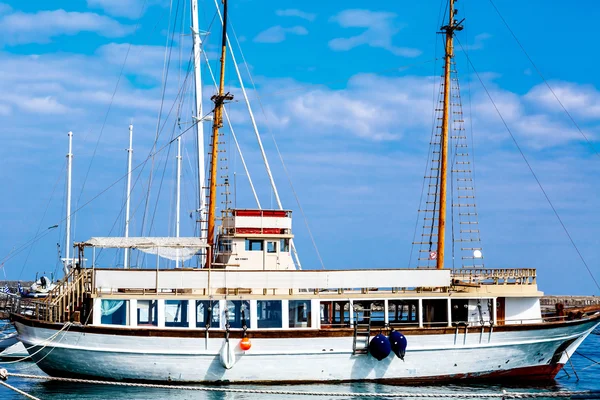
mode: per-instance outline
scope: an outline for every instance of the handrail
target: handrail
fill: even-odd
[[[530,268],[502,268],[498,269],[478,268],[461,268],[452,270],[452,279],[468,279],[469,283],[481,283],[485,281],[491,281],[496,284],[501,283],[505,284],[509,283],[524,284],[536,284],[536,269]]]

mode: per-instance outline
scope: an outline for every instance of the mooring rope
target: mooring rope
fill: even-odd
[[[114,386],[181,390],[226,393],[239,393],[250,394],[298,396],[341,397],[386,398],[465,398],[469,399],[484,398],[513,399],[538,398],[569,398],[573,396],[589,396],[593,394],[600,395],[599,391],[570,391],[548,392],[508,392],[504,390],[498,393],[412,393],[408,392],[390,393],[329,392],[284,390],[259,389],[201,386],[158,384],[123,382],[106,381],[74,378],[67,378],[25,374],[8,372],[4,369],[0,369],[0,377],[14,377],[26,379],[46,380],[71,383],[109,385]]]

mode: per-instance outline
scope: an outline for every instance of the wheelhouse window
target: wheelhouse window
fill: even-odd
[[[276,253],[277,251],[277,242],[268,241],[267,244],[267,253]]]
[[[158,300],[137,300],[137,324],[140,326],[146,325],[147,326],[158,326]]]
[[[388,300],[389,316],[389,324],[396,324],[404,326],[409,326],[413,325],[418,326],[418,300]]]
[[[289,239],[281,239],[280,242],[280,252],[289,252]]]
[[[289,300],[289,328],[298,328],[311,327],[311,304],[310,300]]]
[[[250,328],[250,314],[249,316],[250,302],[247,300],[236,300],[232,301],[228,300],[227,303],[226,316],[226,320],[229,324],[231,328],[243,328],[244,324],[248,328]]]
[[[263,242],[262,240],[250,239],[246,239],[245,242],[245,250],[248,251],[263,251]]]
[[[346,327],[350,326],[350,301],[322,301],[320,304],[320,313],[321,327],[329,327],[333,328],[338,327]]]
[[[210,322],[210,327],[219,328],[220,324],[220,312],[219,301],[214,300],[212,301],[196,301],[196,327],[206,327],[209,320]]]
[[[188,327],[188,300],[165,300],[165,327]]]
[[[122,300],[106,300],[102,299],[101,302],[101,324],[112,325],[128,325],[127,317],[128,301]]]
[[[279,300],[273,301],[257,300],[257,320],[258,328],[282,328],[282,302]]]

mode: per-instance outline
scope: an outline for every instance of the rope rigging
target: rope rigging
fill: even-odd
[[[532,167],[507,123],[490,93],[487,88],[478,72],[475,68],[468,54],[465,52],[466,59],[470,65],[489,99],[516,147],[545,198],[568,238],[579,257],[599,291],[600,291],[600,285],[596,279],[589,266],[568,230],[553,203],[549,197],[537,175]],[[464,48],[461,42],[456,37],[456,39],[464,53]]]
[[[493,0],[489,0],[492,6],[506,27],[537,73],[560,106],[581,135],[585,140],[588,145],[598,158],[600,158],[600,154],[594,145],[583,131],[557,95],[533,60],[525,49],[521,42],[516,35],[498,9]]]

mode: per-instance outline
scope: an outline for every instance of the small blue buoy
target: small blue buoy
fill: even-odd
[[[369,351],[373,357],[380,361],[386,358],[390,354],[391,350],[391,346],[390,342],[387,337],[380,333],[379,332],[370,342],[369,347]]]
[[[404,360],[405,353],[407,346],[407,340],[405,336],[396,330],[392,330],[389,335],[389,343],[390,341],[392,351],[401,359]]]

